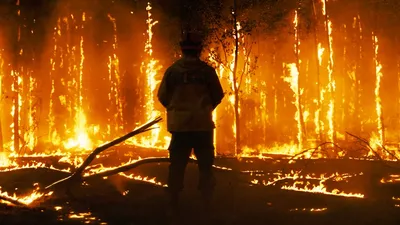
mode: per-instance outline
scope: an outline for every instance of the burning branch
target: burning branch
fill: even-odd
[[[96,148],[86,159],[78,169],[70,176],[61,180],[57,181],[50,185],[45,188],[45,189],[49,189],[53,187],[58,184],[64,183],[69,181],[69,182],[78,180],[82,180],[82,174],[83,172],[90,163],[95,159],[97,155],[111,147],[120,143],[134,136],[147,131],[151,130],[153,125],[161,121],[162,119],[161,117],[157,117],[157,118],[150,122],[121,137],[101,146]]]
[[[373,149],[369,142],[366,140],[362,138],[352,134],[348,132],[345,133],[357,139],[366,145],[371,152],[381,161],[385,161],[384,160],[375,149]],[[400,159],[394,154],[388,150],[382,145],[383,146],[380,146],[383,150],[395,159],[397,160],[395,161],[400,161]]]
[[[22,202],[15,199],[11,197],[5,196],[0,195],[0,201],[3,201],[8,202],[14,205],[19,206],[27,206],[26,204],[22,203]]]
[[[101,172],[83,177],[83,179],[99,178],[103,177],[110,176],[118,174],[122,172],[125,172],[144,164],[157,162],[158,163],[165,162],[169,162],[169,158],[167,157],[149,157],[151,158],[147,158],[133,162],[134,163],[124,165],[111,170]],[[191,162],[195,160],[191,159],[190,159]]]

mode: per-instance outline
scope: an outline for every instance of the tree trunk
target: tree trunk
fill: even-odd
[[[233,19],[235,47],[234,58],[233,75],[234,106],[235,128],[236,135],[235,144],[235,155],[241,154],[240,153],[240,143],[241,145],[240,136],[240,126],[239,109],[240,105],[239,98],[239,87],[237,83],[238,80],[237,73],[238,62],[239,48],[238,29],[237,24],[237,0],[234,0],[232,15],[233,15]]]
[[[323,141],[322,130],[321,132],[322,123],[321,118],[322,114],[321,113],[321,109],[322,105],[320,95],[321,90],[320,83],[320,65],[318,55],[319,54],[318,49],[318,36],[317,32],[318,32],[317,26],[318,24],[318,20],[315,6],[315,2],[314,0],[312,1],[313,7],[314,29],[314,33],[315,51],[316,55],[315,60],[316,58],[317,82],[317,94],[318,92],[317,99],[317,106],[319,109],[318,114],[319,118],[318,122],[319,126],[319,133],[317,134],[319,137],[319,141],[321,142]]]
[[[329,19],[327,2],[329,1],[325,0],[324,0],[325,10],[325,25],[327,34],[329,62],[329,66],[332,71],[333,69],[333,65],[332,60],[330,56],[333,50],[331,48],[331,41],[329,33]],[[333,84],[334,78],[332,73],[331,79],[329,82],[329,87],[331,92],[331,96],[333,103],[332,121],[333,125],[332,129],[333,133],[333,142],[336,142],[336,130],[335,113],[336,109],[335,111],[335,87]]]
[[[298,103],[299,116],[300,130],[302,130],[302,135],[300,136],[299,145],[299,150],[302,150],[305,135],[306,135],[305,123],[304,120],[302,106],[301,101],[302,103],[300,84],[301,84],[300,79],[301,70],[300,65],[300,46],[299,41],[300,43],[299,32],[299,23],[297,22],[295,33],[295,48],[296,64],[297,72],[298,70],[297,89],[298,100],[297,105]],[[299,17],[297,12],[297,21],[299,21]],[[300,5],[298,5],[298,8],[300,8]]]
[[[0,152],[3,152],[4,148],[3,145],[3,141],[2,124],[2,113],[3,109],[2,100],[2,89],[3,71],[3,62],[0,53]]]
[[[3,152],[4,151],[3,144],[3,139],[2,128],[1,117],[0,119],[0,152]],[[2,112],[1,107],[2,109],[1,102],[0,105],[0,118],[2,114]],[[1,98],[1,93],[0,95],[0,100]]]

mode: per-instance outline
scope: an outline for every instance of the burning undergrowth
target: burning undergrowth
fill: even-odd
[[[266,209],[282,204],[272,200],[270,193],[302,199],[309,198],[309,202],[288,204],[283,208],[290,212],[329,212],[332,207],[331,202],[341,201],[358,202],[381,201],[398,208],[400,194],[396,189],[400,180],[398,121],[399,100],[399,54],[390,54],[391,46],[398,42],[398,34],[392,36],[382,29],[373,28],[364,9],[360,8],[351,12],[337,13],[341,1],[315,0],[312,4],[300,3],[295,7],[277,4],[270,8],[256,3],[238,5],[237,12],[220,15],[218,7],[206,1],[202,6],[201,22],[206,26],[207,40],[203,58],[215,66],[226,93],[224,101],[213,114],[216,124],[215,143],[217,147],[215,169],[224,187],[232,191],[231,196],[240,195],[250,196],[256,192],[271,199],[262,199]],[[53,7],[51,16],[32,15],[27,2],[20,0],[11,9],[13,21],[7,28],[0,27],[0,47],[4,48],[0,53],[0,187],[0,203],[22,207],[51,209],[62,214],[60,220],[78,219],[100,223],[98,216],[84,209],[74,210],[67,205],[75,199],[89,199],[94,202],[106,199],[116,204],[145,196],[145,190],[159,194],[166,186],[167,147],[169,138],[165,123],[157,120],[158,126],[142,130],[116,146],[108,146],[107,141],[127,134],[135,127],[163,114],[163,109],[157,102],[156,91],[165,67],[176,58],[171,50],[168,30],[174,30],[175,21],[162,13],[161,4],[144,3],[133,6],[112,1],[68,1]],[[266,20],[253,21],[253,7],[261,15],[272,15],[271,8],[282,11],[279,19],[268,16]],[[240,189],[244,193],[234,193],[234,188]],[[115,199],[106,198],[107,193]]]

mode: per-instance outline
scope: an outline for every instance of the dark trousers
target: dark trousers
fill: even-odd
[[[213,131],[199,131],[197,132],[171,132],[172,136],[169,148],[170,157],[170,161],[168,181],[168,190],[173,194],[178,194],[183,188],[185,170],[190,156],[193,149],[198,162],[199,178],[198,189],[205,194],[211,194],[215,185],[215,177],[214,179],[212,168],[214,161]]]

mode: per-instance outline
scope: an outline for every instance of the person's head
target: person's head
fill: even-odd
[[[202,39],[200,34],[195,32],[183,32],[182,35],[182,40],[180,41],[180,45],[182,53],[185,56],[195,57],[199,57],[202,50]]]

